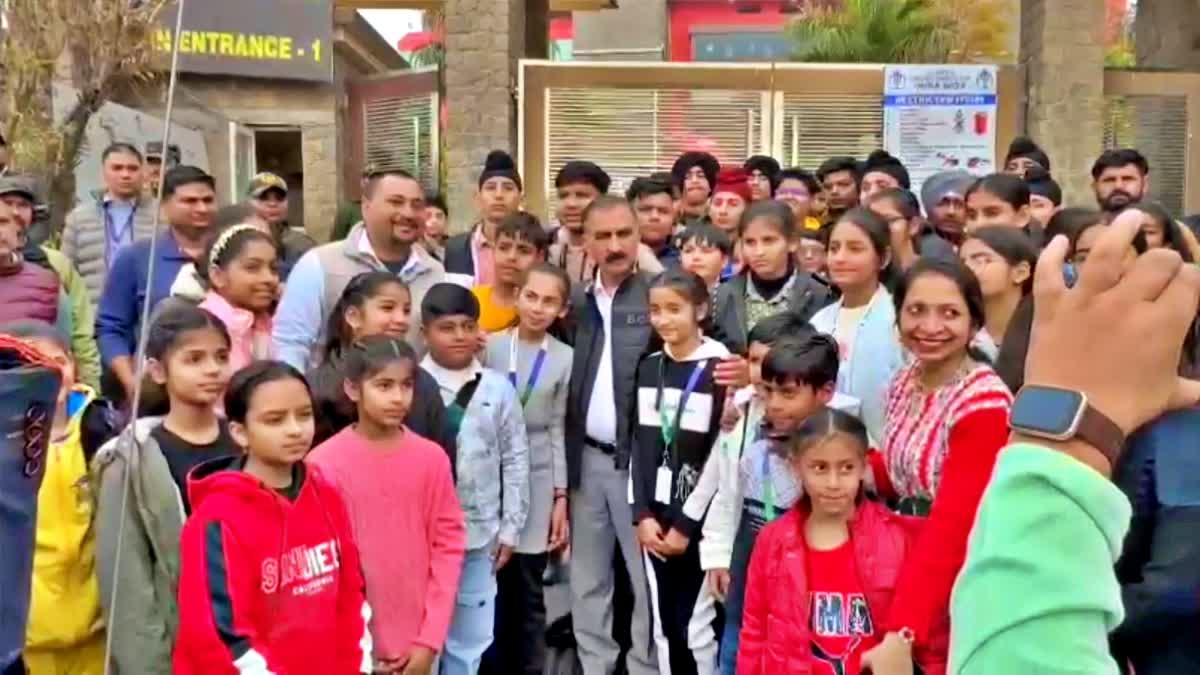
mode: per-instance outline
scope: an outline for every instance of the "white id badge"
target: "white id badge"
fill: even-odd
[[[672,480],[673,474],[670,468],[661,465],[656,472],[655,497],[655,501],[669,506],[671,502],[671,496]]]

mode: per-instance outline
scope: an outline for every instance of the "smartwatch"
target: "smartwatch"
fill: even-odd
[[[1115,422],[1090,405],[1086,396],[1081,392],[1048,386],[1026,385],[1018,392],[1011,409],[1009,426],[1013,431],[1033,437],[1056,441],[1066,441],[1077,438],[1091,445],[1101,452],[1114,467],[1125,441],[1125,434]]]

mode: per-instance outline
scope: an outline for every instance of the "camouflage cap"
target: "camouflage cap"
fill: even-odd
[[[37,202],[37,193],[32,178],[20,175],[5,175],[0,177],[0,196],[14,194],[24,196],[31,202]]]
[[[271,189],[282,191],[285,196],[288,192],[288,187],[286,181],[281,177],[276,174],[268,172],[262,172],[257,174],[251,179],[248,190],[248,194],[252,197],[259,198]]]

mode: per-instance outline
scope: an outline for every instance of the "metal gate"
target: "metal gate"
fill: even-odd
[[[1151,168],[1150,192],[1153,199],[1160,202],[1173,214],[1200,213],[1200,73],[1115,70],[1105,72],[1104,144],[1106,148],[1123,147],[1136,147],[1146,156]]]
[[[437,69],[427,69],[399,72],[356,80],[348,84],[350,151],[343,178],[351,198],[359,198],[360,178],[365,168],[377,170],[397,169],[406,171],[417,177],[428,190],[435,191],[438,183],[439,139],[439,103]]]
[[[520,62],[518,152],[526,189],[526,208],[543,217],[554,210],[553,176],[566,161],[586,158],[601,164],[613,178],[612,192],[622,192],[633,178],[669,168],[674,159],[685,150],[700,149],[713,153],[722,162],[741,162],[752,154],[770,154],[787,166],[802,166],[810,170],[827,157],[840,154],[861,157],[882,146],[883,66],[770,63],[711,63],[557,62],[526,60]],[[1021,125],[1024,83],[1017,66],[1000,66],[997,151],[1001,155]]]

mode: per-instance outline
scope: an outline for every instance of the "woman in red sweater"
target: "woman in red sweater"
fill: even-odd
[[[917,540],[922,520],[895,514],[879,503],[865,499],[860,488],[867,469],[867,434],[863,423],[852,415],[827,408],[808,418],[785,448],[790,466],[805,495],[789,513],[765,527],[759,536],[750,561],[737,662],[738,675],[860,675],[862,655],[881,640],[884,632],[880,621],[889,615],[897,579],[907,554]],[[926,675],[944,674],[947,633],[935,635],[934,648],[917,650],[916,659]]]
[[[891,609],[881,623],[887,634],[881,645],[866,656],[876,675],[891,675],[893,664],[911,663],[912,649],[931,646],[930,638],[948,621],[948,606],[952,587],[965,558],[968,534],[1000,449],[1007,443],[1011,393],[989,365],[968,346],[985,322],[981,289],[975,276],[958,260],[923,258],[908,270],[895,295],[898,328],[905,347],[915,358],[895,375],[889,388],[882,452],[872,454],[872,468],[878,493],[896,503],[899,513],[926,517],[925,528],[901,571]]]

